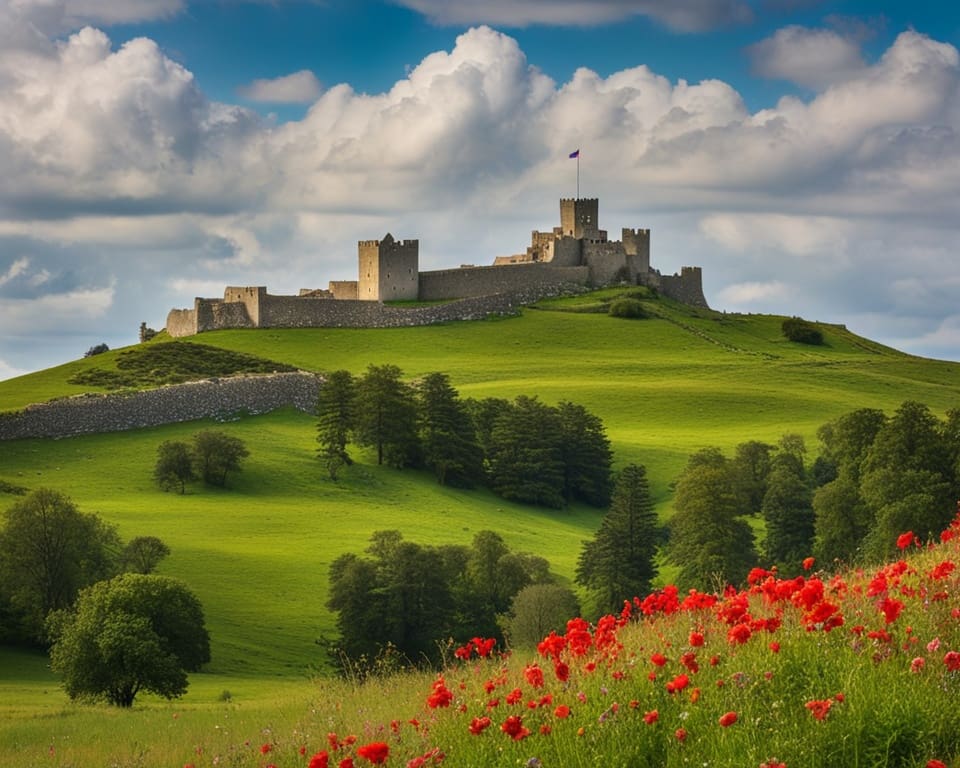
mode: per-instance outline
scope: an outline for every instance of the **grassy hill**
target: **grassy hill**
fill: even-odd
[[[565,399],[582,404],[605,420],[618,466],[632,461],[645,464],[662,515],[669,515],[670,486],[690,453],[709,444],[728,449],[749,438],[775,442],[784,432],[798,432],[816,449],[815,430],[823,422],[858,407],[871,406],[891,411],[907,398],[924,402],[936,413],[960,405],[960,365],[912,357],[860,338],[841,327],[821,325],[826,344],[814,348],[783,339],[779,317],[728,315],[657,300],[647,302],[650,320],[621,320],[599,312],[613,291],[544,303],[515,318],[389,330],[328,329],[229,331],[204,334],[193,341],[310,370],[349,369],[359,374],[370,364],[396,363],[410,379],[431,371],[447,372],[464,397],[536,395],[550,404]],[[186,496],[161,493],[151,482],[157,444],[166,439],[185,439],[207,424],[196,423],[60,440],[28,440],[0,443],[0,481],[27,487],[52,487],[70,495],[83,511],[95,512],[118,526],[121,536],[157,535],[174,551],[160,571],[181,578],[196,591],[205,608],[214,645],[210,675],[266,680],[301,676],[319,660],[314,638],[332,632],[332,616],[325,610],[327,566],[342,552],[363,550],[372,531],[395,527],[411,540],[427,544],[468,543],[480,529],[498,530],[512,547],[545,556],[559,575],[570,579],[581,544],[595,529],[601,513],[583,506],[557,512],[510,504],[485,492],[468,493],[438,487],[428,475],[377,468],[365,454],[338,485],[325,480],[316,459],[313,418],[290,410],[219,425],[247,442],[252,454],[227,491],[198,487]],[[0,383],[0,411],[97,388],[67,382],[78,373],[117,365],[120,350]],[[162,336],[149,344],[171,343]]]

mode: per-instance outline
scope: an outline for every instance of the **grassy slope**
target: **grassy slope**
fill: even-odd
[[[855,407],[870,406],[892,410],[907,398],[923,401],[937,413],[960,404],[960,368],[955,364],[913,358],[863,340],[835,327],[826,327],[827,346],[815,349],[785,342],[779,334],[779,318],[698,312],[664,302],[656,305],[663,318],[627,322],[602,315],[527,310],[522,318],[394,330],[315,329],[204,333],[203,342],[317,370],[347,368],[360,373],[370,364],[396,363],[411,377],[437,370],[448,372],[463,395],[512,397],[527,392],[552,403],[564,398],[583,404],[606,421],[618,465],[634,460],[646,464],[663,513],[669,512],[669,486],[691,451],[710,444],[728,449],[747,438],[774,441],[786,431],[800,432],[814,448],[816,426]],[[339,486],[323,481],[313,458],[313,419],[288,410],[223,426],[248,442],[253,454],[228,493],[199,488],[184,497],[160,493],[150,482],[156,447],[163,439],[185,439],[198,429],[198,423],[65,440],[0,443],[0,479],[34,488],[45,485],[67,492],[84,511],[94,511],[118,525],[122,536],[159,535],[174,551],[161,571],[183,578],[196,590],[205,607],[214,642],[213,673],[257,677],[299,675],[318,659],[313,638],[332,629],[332,618],[324,609],[327,565],[342,552],[362,550],[372,530],[397,527],[410,539],[426,543],[468,542],[479,529],[497,529],[513,547],[546,555],[558,573],[570,578],[580,546],[598,522],[598,512],[581,507],[558,513],[511,505],[485,493],[464,493],[438,488],[426,475],[359,466]],[[75,369],[110,361],[110,353],[0,384],[0,411],[77,390],[63,383]]]

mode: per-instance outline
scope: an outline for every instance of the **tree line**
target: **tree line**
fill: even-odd
[[[358,378],[343,370],[329,373],[318,397],[318,454],[331,479],[337,479],[342,469],[353,462],[348,449],[351,442],[374,451],[379,465],[428,469],[442,485],[470,488],[483,484],[505,499],[559,508],[577,500],[600,508],[608,503],[612,484],[612,454],[602,421],[580,405],[564,401],[552,407],[524,394],[511,401],[498,398],[462,399],[445,373],[431,373],[414,383],[402,381],[402,371],[395,365],[371,366]]]
[[[711,447],[692,455],[675,485],[674,514],[670,522],[666,557],[680,568],[679,582],[689,586],[710,586],[720,582],[741,583],[755,565],[776,566],[782,575],[800,573],[805,557],[812,556],[821,563],[879,561],[891,554],[898,535],[909,530],[926,540],[942,531],[953,517],[960,494],[960,409],[951,409],[939,420],[924,404],[906,400],[891,417],[876,409],[857,409],[819,427],[820,454],[810,463],[802,437],[785,434],[776,446],[755,440],[739,444],[731,458]],[[749,517],[762,517],[765,533],[758,543]]]

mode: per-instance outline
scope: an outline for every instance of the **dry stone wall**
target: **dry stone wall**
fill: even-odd
[[[28,438],[59,438],[77,435],[119,431],[206,418],[223,418],[240,413],[265,413],[281,407],[291,406],[308,413],[314,412],[322,377],[308,372],[295,372],[212,379],[123,394],[86,394],[29,406],[21,411],[0,414],[0,441]]]

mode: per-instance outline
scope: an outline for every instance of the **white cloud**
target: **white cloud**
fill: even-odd
[[[272,79],[257,79],[239,89],[240,96],[256,102],[275,103],[299,103],[303,104],[315,101],[319,96],[322,90],[320,82],[310,70],[301,70],[288,75]]]
[[[748,50],[755,72],[766,78],[787,80],[808,88],[819,90],[857,75],[865,68],[858,43],[832,30],[790,26],[780,29],[772,36],[752,46]]]
[[[393,0],[397,3],[424,14],[435,23],[452,25],[471,24],[492,24],[502,26],[522,27],[536,24],[558,26],[590,26],[608,23],[639,15],[649,17],[670,28],[684,32],[696,32],[731,24],[744,23],[752,19],[752,13],[748,4],[739,0],[626,0],[482,0]]]
[[[132,23],[168,18],[176,15],[184,9],[186,0],[8,0],[8,11],[17,18],[28,22],[45,33],[54,36],[92,24],[108,25]]]
[[[15,260],[3,274],[0,274],[0,287],[10,282],[26,272],[29,266],[30,262],[29,258],[21,257]]]
[[[0,358],[0,381],[17,377],[29,373],[29,370],[15,367],[11,365],[4,360]]]
[[[719,296],[725,305],[730,304],[742,306],[760,302],[781,301],[788,296],[786,285],[780,281],[776,280],[767,283],[753,282],[740,283],[727,286],[720,291]]]
[[[89,326],[91,322],[105,317],[113,304],[115,284],[106,287],[82,289],[60,294],[50,294],[31,299],[5,299],[0,305],[0,325],[11,335],[28,333],[51,333],[65,329]]]

